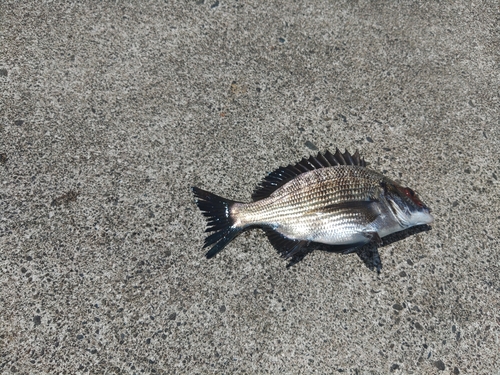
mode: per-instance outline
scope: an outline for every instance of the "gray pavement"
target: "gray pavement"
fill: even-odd
[[[77,4],[1,1],[0,8],[0,374],[164,374],[301,373],[388,374],[498,374],[500,370],[500,193],[500,125],[499,10],[497,1],[416,3],[410,2],[268,2],[204,0],[184,2],[86,2]],[[255,185],[270,171],[323,149],[359,149],[373,168],[418,190],[437,218],[431,229],[378,248],[383,268],[379,275],[354,254],[342,255],[316,251],[289,269],[259,230],[243,233],[213,260],[204,259],[204,219],[194,204],[189,188],[192,184],[232,199],[248,201]]]

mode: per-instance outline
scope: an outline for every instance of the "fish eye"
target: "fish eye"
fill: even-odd
[[[408,187],[404,189],[404,191],[405,195],[409,197],[409,198],[413,198],[415,196],[415,192],[410,188],[408,188]]]
[[[420,207],[424,207],[423,203],[420,200],[416,195],[416,194],[412,189],[407,187],[403,189],[404,194],[413,201],[416,205]]]

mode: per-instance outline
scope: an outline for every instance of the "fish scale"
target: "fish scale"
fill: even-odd
[[[374,187],[384,177],[374,172],[367,178],[356,183],[353,177],[360,174],[355,169],[360,167],[343,166],[322,169],[301,175],[295,180],[284,186],[268,198],[254,203],[235,205],[243,221],[255,224],[264,224],[267,219],[285,211],[284,216],[300,215],[304,212],[314,211],[328,205],[349,201],[366,200],[370,197]],[[303,183],[299,179],[303,179],[307,183]]]
[[[370,242],[380,243],[380,238],[415,225],[427,224],[433,221],[430,211],[410,188],[404,187],[381,174],[368,168],[357,152],[351,156],[347,151],[343,154],[337,149],[335,155],[328,152],[305,159],[293,166],[281,167],[266,177],[253,194],[254,202],[246,203],[231,201],[197,188],[192,187],[198,206],[209,219],[209,232],[215,232],[206,239],[205,246],[214,245],[206,256],[210,258],[217,253],[242,231],[259,226],[265,230],[271,243],[286,257],[298,257],[313,243],[332,246],[335,250],[351,250]]]

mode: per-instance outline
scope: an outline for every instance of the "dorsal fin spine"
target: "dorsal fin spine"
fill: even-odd
[[[317,156],[310,156],[308,159],[304,158],[294,165],[289,165],[286,167],[280,167],[268,175],[264,179],[256,188],[252,196],[254,201],[269,197],[275,191],[279,188],[299,175],[313,170],[330,167],[335,167],[341,165],[349,165],[365,167],[366,165],[364,159],[360,157],[358,150],[352,155],[346,150],[343,155],[337,147],[334,155],[327,151],[322,154],[318,152]]]
[[[316,158],[317,162],[322,166],[320,167],[326,168],[324,167],[329,167],[330,165],[326,159],[325,159],[323,155],[319,153],[317,157]]]
[[[346,165],[345,159],[344,159],[342,154],[338,148],[336,148],[336,151],[334,155],[337,160],[338,161],[340,165]]]

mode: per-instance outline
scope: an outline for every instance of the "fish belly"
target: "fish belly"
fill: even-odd
[[[278,224],[274,229],[286,237],[291,239],[315,242],[331,245],[358,244],[364,242],[368,242],[369,240],[365,233],[373,230],[370,225],[365,225],[354,215],[345,215],[348,217],[330,216],[321,218],[321,217],[312,219],[306,217],[299,219],[292,223],[288,223]],[[347,216],[353,216],[350,218]]]

